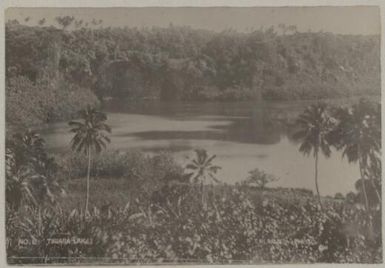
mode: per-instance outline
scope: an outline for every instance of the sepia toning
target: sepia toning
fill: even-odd
[[[5,14],[5,40],[6,166],[5,170],[6,250],[8,264],[85,264],[261,264],[318,263],[382,263],[381,124],[380,22],[378,7],[280,7],[110,8],[8,8]]]

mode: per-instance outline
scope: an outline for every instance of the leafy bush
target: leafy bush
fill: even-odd
[[[306,263],[321,262],[378,263],[382,261],[381,250],[381,226],[377,227],[377,239],[373,241],[367,239],[364,211],[353,206],[345,206],[340,202],[327,204],[326,215],[321,212],[314,198],[305,198],[303,205],[296,205],[296,201],[290,202],[283,202],[271,197],[260,200],[251,197],[243,190],[232,187],[224,194],[214,193],[206,209],[202,209],[196,187],[175,186],[177,202],[143,204],[139,201],[134,204],[128,204],[124,207],[102,207],[91,210],[89,215],[84,215],[81,210],[63,211],[59,209],[38,211],[32,210],[8,217],[8,220],[17,224],[7,225],[8,249],[8,262],[31,262],[27,259],[10,259],[9,257],[42,257],[34,260],[39,263],[82,262],[96,262],[102,257],[106,263],[147,264],[160,263]],[[90,239],[91,244],[72,244],[57,246],[43,247],[48,238],[62,238],[81,237]],[[25,238],[37,237],[39,242],[36,246],[14,247],[14,232]],[[58,255],[64,259],[55,259]]]
[[[37,206],[42,205],[47,198],[50,202],[55,202],[53,192],[62,191],[58,183],[56,177],[59,168],[54,158],[48,155],[45,150],[44,140],[35,132],[29,130],[24,133],[17,133],[7,139],[6,144],[6,198],[7,204],[13,209],[18,210],[22,204]]]
[[[279,179],[270,174],[266,174],[265,172],[260,170],[257,168],[250,171],[249,170],[249,175],[247,179],[246,179],[241,183],[247,186],[253,186],[258,188],[263,189],[267,186],[266,185]]]

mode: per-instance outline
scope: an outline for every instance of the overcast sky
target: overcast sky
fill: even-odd
[[[276,26],[281,23],[288,25],[296,25],[298,30],[302,32],[310,30],[347,34],[377,34],[381,33],[379,7],[362,7],[277,7],[272,8],[252,7],[239,8],[235,7],[208,7],[158,8],[10,8],[6,10],[6,19],[16,19],[23,24],[36,25],[39,19],[46,18],[48,25],[55,24],[55,17],[69,15],[85,21],[90,21],[94,18],[103,20],[103,26],[121,26],[136,27],[167,26],[171,23],[175,25],[185,25],[197,28],[219,31],[227,29],[234,29],[240,31],[249,31],[253,29],[258,29],[262,26],[267,27],[272,25]],[[27,24],[24,20],[27,17],[31,17]]]

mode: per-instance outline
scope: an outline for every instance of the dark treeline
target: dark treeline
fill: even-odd
[[[363,36],[341,35],[318,32],[299,33],[292,29],[279,34],[273,27],[248,33],[242,33],[231,30],[224,31],[220,33],[183,27],[170,26],[166,28],[115,28],[89,27],[77,21],[69,20],[62,23],[58,21],[62,28],[50,27],[39,21],[39,26],[24,26],[15,21],[9,21],[6,26],[7,121],[39,123],[67,117],[77,104],[93,104],[103,97],[114,97],[135,99],[192,100],[237,100],[259,98],[278,100],[307,99],[375,94],[380,94],[380,36]],[[67,29],[73,23],[72,31]],[[30,121],[24,117],[33,117]]]

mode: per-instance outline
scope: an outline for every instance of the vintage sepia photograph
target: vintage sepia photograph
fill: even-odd
[[[5,156],[4,195],[6,261],[10,265],[127,265],[360,263],[371,264],[383,263],[382,229],[381,142],[381,19],[379,6],[270,6],[227,7],[223,6],[79,7],[9,7],[4,10],[5,52]]]

